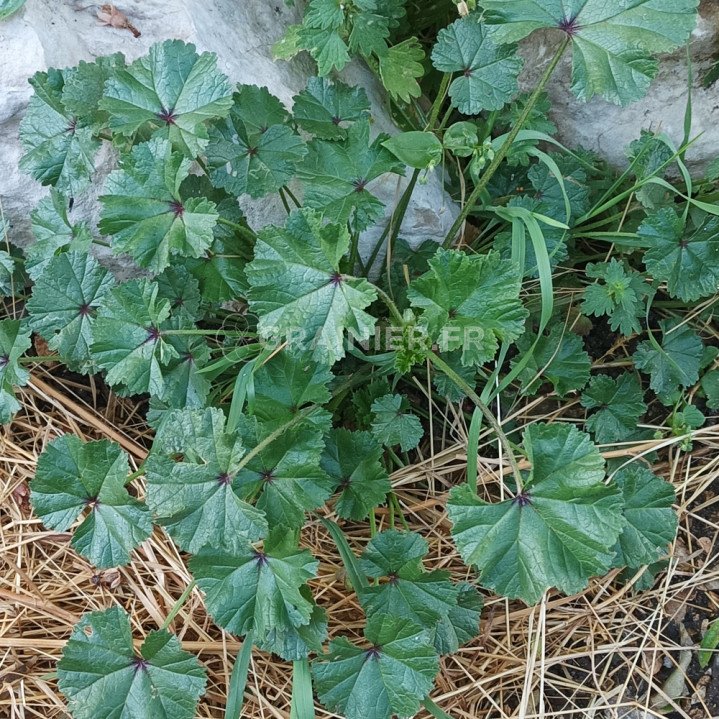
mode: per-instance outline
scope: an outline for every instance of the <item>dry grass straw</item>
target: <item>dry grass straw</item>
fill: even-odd
[[[617,453],[628,458],[658,447],[662,450],[656,470],[676,485],[680,512],[680,533],[670,565],[650,591],[637,594],[616,582],[616,572],[596,581],[581,595],[569,598],[552,594],[535,609],[494,597],[487,598],[480,636],[456,655],[445,659],[432,699],[456,719],[502,719],[510,717],[642,717],[653,706],[671,704],[678,717],[710,717],[713,713],[705,699],[706,688],[687,678],[682,700],[662,696],[663,680],[684,655],[676,629],[683,617],[705,619],[719,614],[718,518],[716,490],[719,473],[719,427],[709,427],[697,433],[692,454],[679,452],[677,443],[658,441],[624,447]],[[160,529],[136,552],[131,567],[97,573],[69,547],[68,535],[46,531],[29,510],[27,486],[44,445],[59,434],[72,431],[87,439],[106,437],[121,443],[138,465],[142,461],[151,438],[136,403],[106,397],[93,383],[78,385],[45,369],[33,371],[33,383],[19,394],[24,408],[0,438],[0,686],[0,717],[66,717],[53,673],[63,645],[80,614],[119,603],[130,613],[137,639],[159,626],[190,580],[180,554]],[[467,427],[455,406],[434,406],[434,439],[426,460],[397,472],[392,478],[409,524],[431,542],[431,567],[449,569],[458,580],[470,576],[452,548],[443,507],[446,490],[462,478]],[[177,616],[173,627],[187,648],[197,653],[209,671],[208,693],[200,706],[199,717],[221,717],[227,684],[239,642],[216,628],[205,612],[197,589]],[[322,564],[313,590],[331,618],[331,633],[360,632],[363,617],[353,593],[348,589],[336,548],[318,522],[310,522],[302,539]],[[244,717],[284,719],[289,716],[291,666],[255,650],[246,692]],[[577,411],[576,402],[551,413],[543,402],[532,401],[511,417],[520,427],[537,420],[561,421]],[[480,488],[487,498],[499,498],[501,465],[497,459],[480,459]],[[367,537],[366,526],[347,527],[351,544],[359,552]],[[318,706],[318,717],[329,716]]]

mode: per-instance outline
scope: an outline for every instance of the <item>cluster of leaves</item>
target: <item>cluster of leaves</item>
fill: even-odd
[[[643,437],[639,424],[651,406],[666,414],[667,433],[686,447],[705,417],[690,397],[719,408],[717,353],[674,308],[692,306],[708,321],[719,280],[719,219],[710,201],[715,186],[693,186],[678,151],[665,136],[644,133],[628,150],[629,167],[618,175],[584,150],[568,151],[553,140],[544,96],[516,94],[521,65],[514,43],[538,27],[557,27],[573,49],[573,87],[583,100],[597,94],[621,103],[640,97],[657,68],[652,56],[684,42],[692,28],[696,1],[655,0],[646,8],[586,0],[571,18],[532,2],[487,2],[438,33],[430,61],[444,77],[432,117],[446,104],[445,121],[419,125],[394,137],[374,135],[366,92],[324,77],[312,78],[289,110],[265,88],[231,85],[211,55],[179,41],[163,42],[129,65],[120,54],[33,77],[34,96],[21,128],[24,169],[51,190],[30,217],[36,241],[24,254],[0,252],[0,291],[16,297],[17,318],[0,320],[0,422],[9,421],[20,406],[13,392],[31,380],[32,332],[74,373],[99,374],[116,394],[149,396],[148,423],[156,430],[152,451],[135,473],[125,452],[115,443],[62,436],[47,443],[31,486],[33,509],[49,529],[72,532],[73,548],[96,567],[122,566],[158,525],[189,557],[188,566],[217,625],[303,668],[311,654],[314,689],[325,707],[353,719],[413,715],[431,692],[440,658],[477,636],[482,600],[478,586],[533,604],[553,588],[571,594],[614,567],[636,569],[659,561],[675,535],[674,488],[640,463],[607,469],[599,448]],[[464,561],[479,572],[473,582],[453,582],[446,572],[424,568],[428,545],[419,534],[394,528],[402,510],[391,485],[392,468],[405,466],[427,430],[414,388],[432,380],[437,394],[488,420],[515,468],[499,499],[470,481],[451,489],[447,505],[454,541]],[[59,684],[77,718],[154,713],[190,718],[204,687],[204,670],[163,626],[134,653],[128,617],[117,607],[84,616],[72,635],[58,669]],[[391,94],[407,103],[419,94],[416,41],[393,36],[403,11],[402,2],[311,0],[303,24],[291,30],[280,51],[310,50],[324,76],[357,52],[377,68]],[[367,620],[363,640],[343,636],[326,645],[328,617],[311,592],[319,563],[300,543],[302,528],[329,504],[340,523],[327,522]],[[411,245],[401,237],[403,216],[420,171],[450,159],[449,192],[473,186],[467,207],[480,231],[457,250],[455,232]],[[509,442],[486,407],[495,401],[506,406],[542,391],[547,402],[578,392],[586,431],[558,422],[529,426],[519,447]],[[105,141],[119,153],[118,167],[103,180],[98,228],[74,220],[73,202],[95,182],[95,156]],[[288,211],[285,223],[251,229],[239,207],[242,202],[280,200]],[[626,371],[615,372],[581,335],[611,332],[626,351]],[[134,261],[143,278],[119,281],[96,259],[96,246]],[[396,208],[385,208],[379,186],[409,166],[415,172]],[[361,243],[385,217],[388,260],[380,271]],[[342,522],[367,522],[372,539],[357,559],[341,535]],[[679,193],[663,176],[674,162],[687,185]],[[385,503],[390,527],[377,532],[376,513]],[[398,329],[386,346],[377,338]]]
[[[425,54],[417,38],[413,37],[395,42],[393,37],[406,11],[406,0],[349,0],[343,3],[336,0],[310,0],[301,24],[290,26],[283,39],[274,46],[275,58],[289,60],[301,51],[307,51],[316,62],[318,75],[323,77],[342,69],[349,63],[351,54],[362,58],[377,72],[390,97],[407,102],[422,95],[418,80],[424,73],[423,62]]]

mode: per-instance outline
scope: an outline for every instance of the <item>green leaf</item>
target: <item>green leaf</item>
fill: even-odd
[[[441,372],[436,372],[433,377],[433,383],[438,393],[451,402],[461,402],[468,395],[460,388],[445,374]],[[474,366],[464,366],[461,361],[461,352],[456,351],[452,353],[445,354],[442,358],[450,367],[454,371],[473,388],[476,386],[476,377],[477,371]]]
[[[389,719],[393,716],[411,717],[419,710],[421,701],[429,694],[439,668],[437,656],[428,633],[407,620],[379,616],[368,621],[364,636],[371,647],[362,649],[343,636],[331,642],[328,654],[314,661],[312,666],[315,688],[320,700],[330,711],[339,712],[348,719]]]
[[[319,563],[308,551],[278,552],[257,549],[248,543],[230,552],[225,552],[212,546],[206,546],[190,560],[189,567],[199,586],[205,593],[206,607],[216,623],[233,634],[242,635],[253,629],[257,643],[270,647],[275,654],[284,650],[283,645],[297,637],[299,627],[308,627],[316,614],[315,604],[306,594],[305,583],[315,577]]]
[[[366,340],[374,330],[375,319],[362,310],[376,300],[376,292],[368,281],[340,274],[340,261],[349,248],[349,233],[336,225],[323,225],[321,215],[309,210],[293,211],[284,228],[269,226],[259,233],[254,260],[245,268],[250,285],[249,297],[250,309],[259,316],[258,331],[263,338],[287,338],[291,346],[312,344],[312,358],[321,363],[332,364],[345,355],[343,344],[345,330],[358,341]]]
[[[324,29],[335,29],[341,27],[344,21],[345,14],[345,9],[340,0],[310,0],[306,12],[304,19],[305,24],[309,27]]]
[[[388,394],[373,401],[371,407],[374,418],[372,425],[372,431],[376,438],[388,447],[399,445],[402,451],[408,451],[416,447],[421,439],[424,432],[419,418],[411,413],[404,412],[408,403],[401,395],[393,394]]]
[[[416,38],[412,37],[388,48],[387,53],[379,57],[379,71],[382,84],[394,100],[400,100],[406,103],[410,103],[412,99],[420,96],[422,92],[417,79],[424,75],[424,68],[422,64],[425,57],[424,51]]]
[[[37,73],[30,81],[35,90],[20,126],[20,137],[25,153],[19,163],[20,168],[42,184],[55,186],[59,191],[75,196],[87,188],[94,169],[94,158],[100,143],[93,137],[92,129],[69,112],[64,105],[62,96],[65,79],[64,71],[50,69],[46,72]]]
[[[674,157],[674,153],[670,145],[662,136],[646,130],[641,130],[640,138],[630,143],[628,150],[628,157],[632,173],[639,184],[652,177],[663,177]],[[637,190],[636,194],[643,206],[649,209],[656,209],[666,203],[668,194],[666,188],[652,183],[646,183]]]
[[[198,280],[202,297],[208,303],[220,303],[240,297],[245,297],[247,292],[247,280],[244,273],[244,265],[252,259],[254,243],[254,233],[249,227],[235,197],[218,188],[214,188],[207,177],[190,175],[182,184],[182,191],[188,197],[203,197],[215,203],[219,217],[213,231],[214,237],[212,244],[204,256],[197,259],[185,258],[182,263]],[[232,224],[224,224],[223,220]]]
[[[3,250],[0,250],[0,297],[12,296],[17,288],[16,281],[16,273],[15,260],[11,254]]]
[[[565,32],[572,42],[573,51],[572,90],[579,99],[587,101],[597,94],[616,104],[626,105],[644,96],[659,67],[653,55],[670,52],[687,41],[695,25],[698,0],[574,0],[481,0],[486,22],[499,24],[498,33],[505,42],[516,42],[539,28],[556,28]]]
[[[210,142],[207,148],[207,156],[213,181],[217,186],[225,188],[234,195],[248,194],[255,198],[277,191],[291,179],[295,172],[297,164],[305,157],[307,150],[305,143],[293,130],[289,123],[289,115],[278,99],[271,95],[266,88],[260,88],[250,85],[240,85],[228,117],[224,122],[214,124],[210,131]]]
[[[313,605],[309,623],[295,627],[287,626],[280,632],[270,632],[266,638],[258,640],[258,647],[264,651],[274,653],[288,661],[295,661],[306,658],[310,653],[322,653],[324,643],[327,637],[327,618],[326,611],[317,605],[312,598],[310,588],[304,584],[300,589],[300,594]]]
[[[93,63],[82,61],[70,71],[65,71],[65,81],[62,96],[63,103],[69,112],[100,129],[107,125],[109,118],[108,113],[99,107],[101,101],[105,93],[105,85],[109,79],[115,77],[118,71],[125,68],[125,60],[121,52],[100,57]]]
[[[68,252],[52,258],[35,282],[32,296],[26,306],[29,316],[29,327],[47,340],[50,349],[58,351],[62,359],[71,367],[86,373],[92,369],[90,346],[94,340],[92,330],[97,309],[114,284],[112,276],[92,256],[74,252]]]
[[[559,397],[564,397],[570,392],[582,389],[590,379],[591,360],[584,348],[582,338],[575,334],[561,323],[556,323],[551,326],[549,334],[544,333],[535,345],[536,335],[527,333],[516,342],[520,358],[531,352],[531,358],[524,363],[524,367],[517,377],[522,382],[522,391],[529,396],[538,393],[543,381],[550,382]],[[519,360],[513,360],[512,365],[516,365]]]
[[[206,406],[210,388],[210,382],[201,370],[210,363],[210,350],[204,338],[191,336],[170,335],[165,340],[177,356],[169,361],[163,369],[163,392],[157,397],[153,397],[151,401],[156,412],[167,409],[202,408]],[[180,329],[182,323],[174,319],[169,326]]]
[[[3,21],[21,9],[27,0],[0,0],[0,21]]]
[[[433,633],[437,624],[457,603],[457,589],[449,580],[449,573],[445,571],[424,572],[422,562],[428,551],[428,545],[420,535],[413,532],[401,532],[394,530],[387,530],[376,535],[367,546],[360,560],[360,567],[369,578],[376,579],[384,578],[384,582],[367,587],[358,594],[368,619],[376,616],[406,619]]]
[[[256,506],[266,514],[270,527],[302,528],[306,512],[322,506],[332,493],[333,482],[320,467],[320,459],[324,444],[321,429],[308,424],[289,428],[267,445],[263,446],[237,475],[234,486],[238,494],[246,499],[257,498]],[[256,450],[276,427],[259,423],[252,417],[240,423],[240,430],[244,443],[249,450]]]
[[[368,191],[367,185],[377,178],[389,172],[403,174],[404,168],[382,144],[387,137],[381,134],[370,144],[370,123],[365,119],[355,122],[347,131],[347,140],[337,142],[316,139],[310,142],[308,155],[298,169],[298,178],[306,183],[304,200],[307,207],[320,210],[328,221],[343,224],[351,220],[354,230],[364,230],[381,217],[384,207],[383,203]]]
[[[52,187],[50,195],[42,199],[31,215],[31,225],[36,241],[25,250],[26,258],[26,269],[31,279],[37,280],[50,260],[59,253],[66,251],[87,252],[93,239],[86,223],[73,224],[69,218],[68,199]]]
[[[589,190],[586,171],[579,163],[558,153],[551,153],[547,160],[532,166],[527,175],[535,191],[533,195],[536,205],[530,209],[572,226],[575,220],[583,215],[590,209]],[[562,184],[547,163],[553,162],[561,175]],[[567,213],[567,202],[569,206],[569,217]]]
[[[442,655],[456,653],[460,647],[474,639],[478,635],[480,617],[483,607],[483,598],[474,585],[464,582],[457,585],[457,605],[450,608],[446,616],[441,617],[436,627],[434,645],[438,652]]]
[[[249,403],[252,414],[264,422],[287,423],[303,408],[310,404],[321,405],[326,403],[332,398],[328,386],[334,377],[326,366],[317,364],[305,355],[294,354],[285,350],[276,354],[257,369],[254,374],[254,400]]]
[[[99,227],[101,233],[113,236],[113,252],[130,254],[141,267],[147,268],[156,274],[169,265],[173,256],[200,258],[213,242],[213,229],[217,223],[218,215],[215,204],[205,198],[183,197],[179,187],[190,172],[191,161],[180,154],[173,152],[170,143],[160,138],[133,147],[130,155],[125,157],[120,168],[109,175],[105,185],[105,194],[99,198],[103,206]]]
[[[662,336],[661,346],[648,340],[639,344],[633,358],[636,367],[650,376],[650,388],[659,394],[669,393],[680,387],[688,387],[698,382],[703,345],[700,339],[690,327],[675,320],[661,320],[660,325]]]
[[[433,132],[412,131],[402,133],[386,140],[381,144],[403,163],[417,169],[432,168],[441,162],[443,155],[443,149],[442,144]]]
[[[675,500],[675,491],[671,484],[659,478],[644,466],[634,463],[619,471],[615,476],[615,482],[622,492],[624,503],[624,515],[626,522],[615,547],[616,556],[612,566],[619,567],[627,566],[632,569],[651,564],[666,556],[668,545],[674,540],[677,528],[677,518],[672,506]]]
[[[217,68],[217,56],[212,53],[197,54],[194,45],[177,40],[166,40],[151,47],[147,56],[140,58],[124,69],[120,69],[107,82],[100,107],[110,114],[110,128],[121,135],[130,136],[139,133],[155,132],[189,157],[196,157],[207,143],[206,121],[227,116],[232,103],[231,89],[226,77]]]
[[[604,461],[589,436],[566,424],[534,424],[524,432],[524,445],[531,467],[522,490],[515,498],[496,503],[487,503],[475,495],[467,485],[453,488],[448,501],[448,513],[453,525],[452,533],[463,560],[479,568],[482,585],[510,598],[520,598],[528,604],[536,603],[547,589],[556,587],[568,595],[585,589],[589,577],[606,572],[613,561],[613,549],[623,525],[621,493],[615,488],[604,484]]]
[[[647,407],[643,400],[643,392],[636,376],[629,373],[624,373],[616,379],[603,374],[592,377],[588,386],[581,396],[581,405],[590,410],[598,410],[587,418],[586,428],[593,433],[597,443],[608,444],[625,440],[636,428],[641,417],[646,412]]]
[[[330,140],[344,140],[347,136],[347,124],[369,118],[370,104],[363,87],[351,87],[339,81],[332,82],[326,78],[312,77],[308,79],[307,88],[294,97],[293,111],[295,120],[302,129],[320,138]]]
[[[198,701],[205,691],[206,675],[204,668],[193,655],[182,650],[178,638],[164,630],[149,632],[137,655],[134,650],[129,616],[120,606],[114,606],[106,610],[85,614],[75,626],[58,664],[58,686],[68,701],[69,709],[75,719],[98,719],[102,717],[152,717],[158,719],[193,719]]]
[[[701,386],[707,400],[707,406],[711,409],[719,409],[719,369],[713,369],[704,375],[701,382]]]
[[[129,394],[149,393],[160,397],[164,391],[164,369],[172,359],[177,359],[177,352],[162,338],[161,331],[166,328],[170,312],[169,300],[158,298],[158,286],[146,280],[133,280],[118,285],[106,295],[96,317],[93,329],[94,342],[90,348],[92,357],[99,367],[107,372],[106,381],[111,387],[120,386]]]
[[[5,424],[11,421],[14,414],[21,408],[14,394],[14,387],[25,386],[30,378],[29,372],[20,365],[19,360],[22,356],[32,345],[29,332],[22,326],[20,321],[3,318],[0,322],[0,424]]]
[[[511,261],[501,259],[499,252],[471,256],[455,250],[440,249],[429,263],[431,270],[412,282],[408,290],[408,297],[412,305],[423,310],[422,319],[426,322],[433,337],[439,338],[441,352],[461,349],[463,365],[481,365],[494,358],[500,341],[516,340],[524,331],[524,322],[527,314],[519,299],[521,280],[519,273]]]
[[[445,132],[443,136],[443,146],[457,157],[470,157],[481,145],[479,137],[479,128],[475,122],[465,121],[460,121],[450,126]]]
[[[369,58],[374,54],[381,58],[387,54],[388,50],[387,41],[390,35],[388,19],[382,15],[374,12],[361,12],[353,16],[352,27],[349,37],[349,47],[352,52],[362,54],[365,58]]]
[[[465,115],[476,115],[485,110],[500,110],[517,93],[518,87],[517,79],[524,61],[516,53],[516,46],[499,44],[493,39],[494,29],[478,21],[476,15],[470,15],[457,20],[437,34],[437,42],[432,52],[432,61],[435,68],[444,73],[462,73],[452,81],[448,92],[453,106]]]
[[[321,461],[321,467],[333,481],[340,494],[335,507],[336,512],[341,518],[359,521],[366,519],[370,511],[384,502],[387,494],[391,489],[389,478],[381,463],[382,451],[381,444],[368,432],[362,431],[352,432],[343,428],[332,429],[327,439],[325,448]]]
[[[707,667],[714,657],[716,648],[719,643],[719,620],[716,619],[711,622],[702,638],[700,646],[701,648],[698,654],[698,659],[699,665],[703,670]]]
[[[628,336],[642,331],[641,319],[646,315],[646,302],[653,292],[651,286],[646,283],[643,275],[627,267],[614,257],[609,262],[595,263],[588,263],[586,267],[586,276],[600,280],[584,289],[582,310],[586,315],[608,316],[611,331],[619,330],[623,335]]]
[[[224,414],[217,407],[203,410],[181,410],[170,413],[160,427],[146,464],[147,486],[147,502],[157,520],[168,532],[182,550],[195,553],[208,544],[221,549],[232,549],[265,536],[268,527],[264,515],[241,498],[238,483],[239,464],[245,452],[238,434],[226,431]]]
[[[669,294],[685,302],[690,302],[716,293],[719,289],[719,217],[708,217],[700,227],[690,234],[686,232],[683,221],[673,208],[666,207],[659,210],[643,222],[638,231],[639,236],[647,242],[648,248],[644,255],[644,262],[648,272],[656,280],[667,283]]]
[[[129,494],[125,486],[129,473],[128,455],[115,443],[105,440],[84,443],[75,435],[64,435],[49,443],[39,458],[35,477],[30,484],[32,504],[36,513],[49,529],[66,532],[79,516],[84,514],[84,520],[73,533],[72,547],[99,569],[128,564],[132,551],[150,536],[152,529],[152,521],[147,507]]]
[[[345,67],[350,59],[347,45],[340,34],[335,29],[320,29],[303,26],[297,31],[297,46],[308,51],[317,64],[318,75],[325,76],[331,73],[333,69],[339,71]]]
[[[158,287],[158,297],[169,301],[173,316],[180,315],[188,321],[194,321],[200,319],[201,314],[200,307],[202,300],[197,281],[183,265],[169,266],[159,275],[154,280]]]
[[[289,60],[296,56],[301,50],[299,45],[300,39],[300,32],[304,26],[297,24],[293,24],[288,26],[284,34],[272,47],[272,55],[273,59]]]

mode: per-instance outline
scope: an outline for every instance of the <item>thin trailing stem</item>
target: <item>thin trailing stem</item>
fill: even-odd
[[[521,493],[523,485],[522,475],[511,444],[500,424],[489,408],[480,398],[468,383],[443,360],[433,352],[429,352],[428,356],[431,362],[460,388],[473,402],[482,413],[494,431],[505,450],[515,479],[517,493]]]
[[[481,179],[467,199],[462,210],[453,224],[445,239],[443,245],[446,249],[452,245],[468,216],[506,157],[528,119],[563,55],[571,38],[567,36],[563,41],[544,73],[539,83],[530,97],[521,115],[487,169]]]

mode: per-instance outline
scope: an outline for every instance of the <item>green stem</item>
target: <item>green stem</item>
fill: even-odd
[[[407,187],[400,200],[390,221],[391,230],[387,246],[387,253],[391,255],[394,246],[399,233],[413,193],[421,171],[416,168],[413,172]]]
[[[212,336],[235,337],[256,337],[256,333],[250,333],[242,331],[235,331],[219,329],[200,329],[197,328],[193,329],[162,330],[160,334],[164,337],[169,336]]]
[[[411,178],[391,216],[389,221],[374,247],[365,266],[366,273],[371,269],[388,235],[392,233],[388,244],[391,249],[398,235],[412,195],[418,179],[420,171],[415,169]],[[436,122],[447,92],[451,79],[451,73],[445,73],[430,111],[425,131],[429,132],[434,131]],[[452,109],[451,106],[439,127],[443,127]]]
[[[395,321],[402,325],[404,322],[403,318],[397,307],[393,301],[382,289],[375,285],[374,288],[382,302],[386,305]]]
[[[282,187],[279,190],[279,195],[281,199],[282,203],[287,214],[289,215],[291,211],[290,207]]]
[[[186,588],[182,594],[173,606],[166,618],[161,627],[162,630],[167,630],[170,625],[177,615],[189,597],[196,585],[196,581],[194,579]]]
[[[144,461],[138,468],[137,470],[129,475],[128,476],[125,481],[125,486],[141,476],[145,475],[144,465]]]
[[[443,247],[448,248],[452,245],[456,237],[474,206],[507,156],[514,142],[528,120],[530,115],[563,55],[570,40],[568,35],[563,41],[543,75],[539,83],[530,97],[521,115],[480,180],[466,201],[464,206],[452,226],[443,243]]]
[[[390,504],[394,509],[396,515],[399,516],[401,522],[405,530],[409,531],[409,527],[408,523],[403,514],[398,498],[394,492],[390,492]]]
[[[297,208],[301,208],[302,206],[298,199],[297,198],[287,185],[286,184],[283,188],[288,197],[290,198]]]
[[[244,239],[254,242],[256,239],[256,234],[248,227],[233,222],[222,217],[218,217],[218,223],[233,229]]]
[[[434,128],[447,92],[452,77],[452,73],[444,73],[429,115],[425,131],[432,131]]]
[[[268,435],[242,457],[235,468],[235,474],[237,474],[268,446],[292,427],[304,420],[318,409],[317,405],[312,405],[296,414],[292,419],[276,429]]]
[[[512,446],[498,421],[490,410],[467,382],[434,352],[429,352],[428,356],[431,362],[460,388],[473,402],[482,413],[493,430],[504,448],[516,482],[517,492],[521,493],[523,485],[522,476]]]
[[[44,356],[23,356],[18,359],[18,364],[39,364],[51,362],[60,362],[61,358],[57,355],[46,355]]]

